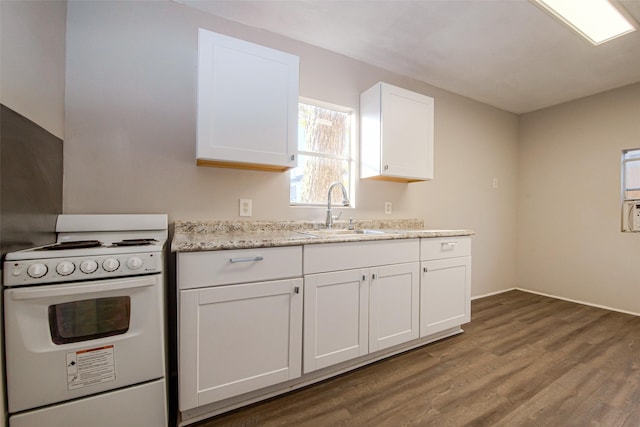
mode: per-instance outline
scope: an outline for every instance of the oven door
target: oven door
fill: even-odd
[[[44,285],[27,288],[8,289],[4,291],[7,388],[8,409],[12,413],[164,377],[163,275],[157,274],[132,278],[83,282],[60,285]]]

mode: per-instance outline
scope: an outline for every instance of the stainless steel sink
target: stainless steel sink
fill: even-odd
[[[460,232],[460,230],[438,229],[359,229],[355,230],[341,229],[310,229],[308,230],[301,230],[296,232],[314,238],[344,238],[368,235],[415,235],[418,233],[434,235],[441,234],[442,236]]]
[[[312,237],[326,237],[324,238],[333,237],[345,237],[363,235],[386,234],[385,232],[380,230],[366,229],[351,230],[345,229],[316,229],[312,230],[306,230],[298,231],[298,233]]]

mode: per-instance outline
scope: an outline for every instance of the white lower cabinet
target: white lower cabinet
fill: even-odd
[[[304,373],[309,372],[364,355],[368,354],[368,336],[369,276],[364,268],[351,270],[305,275],[304,330]]]
[[[183,422],[195,422],[205,414],[212,415],[283,392],[316,382],[323,378],[462,331],[459,326],[470,321],[471,238],[458,236],[449,238],[422,238],[315,244],[302,246],[177,253],[178,311],[178,370],[179,408]]]
[[[179,410],[185,411],[300,377],[302,364],[303,281],[301,275],[302,247],[179,253],[177,261],[179,297],[178,314],[178,368]],[[238,283],[250,277],[255,281],[248,283]],[[221,280],[233,284],[220,284]]]
[[[422,274],[420,284],[420,338],[440,332],[450,328],[457,327],[471,320],[470,296],[471,278],[470,238],[449,238],[447,239],[422,239],[421,248],[422,258],[432,258],[421,263]]]
[[[180,305],[180,396],[181,410],[192,408],[295,378],[301,376],[302,344],[302,278],[276,281],[215,287],[182,291]]]
[[[304,351],[304,373],[310,372],[418,338],[419,334],[419,263],[411,263],[315,274],[305,276]]]
[[[419,337],[419,263],[411,263],[377,267],[371,269],[371,281],[369,295],[369,351],[373,352],[397,345]]]
[[[304,261],[306,271],[338,270],[305,275],[303,371],[307,373],[406,342],[419,337],[419,245],[417,239],[409,240],[310,246],[305,248]],[[390,260],[398,264],[377,265]],[[360,268],[341,269],[351,266]]]

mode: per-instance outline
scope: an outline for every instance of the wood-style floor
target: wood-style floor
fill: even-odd
[[[464,326],[465,333],[394,357],[300,390],[198,423],[197,427],[232,426],[577,426],[640,426],[640,317],[623,314],[518,291],[504,293],[472,302],[472,322]]]

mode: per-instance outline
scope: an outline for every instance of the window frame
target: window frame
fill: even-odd
[[[627,165],[631,163],[640,163],[640,148],[622,150],[621,161],[621,231],[626,232],[637,232],[637,230],[633,230],[631,223],[632,207],[638,204],[640,197],[634,198],[627,198],[627,191],[640,191],[640,187],[627,188]],[[630,152],[634,155],[629,156]]]
[[[301,96],[298,100],[298,104],[304,104],[327,109],[347,114],[349,117],[349,152],[347,157],[336,155],[306,151],[298,149],[297,155],[299,160],[301,155],[309,157],[321,158],[347,161],[349,165],[349,184],[348,188],[349,204],[345,206],[340,205],[340,208],[355,208],[355,182],[357,159],[356,157],[357,153],[356,109],[311,98]],[[326,206],[326,201],[315,203],[304,203],[291,201],[291,187],[292,169],[289,173],[290,192],[289,202],[291,207],[309,207],[314,208]]]
[[[627,188],[626,178],[627,174],[627,165],[630,163],[640,162],[640,148],[633,149],[628,149],[622,150],[622,158],[621,156],[622,166],[621,171],[622,175],[621,184],[622,182],[621,193],[621,198],[623,202],[633,200],[639,200],[640,198],[627,198],[626,195],[627,191],[640,191],[640,187]],[[627,154],[636,152],[638,157],[631,157],[627,158]]]

